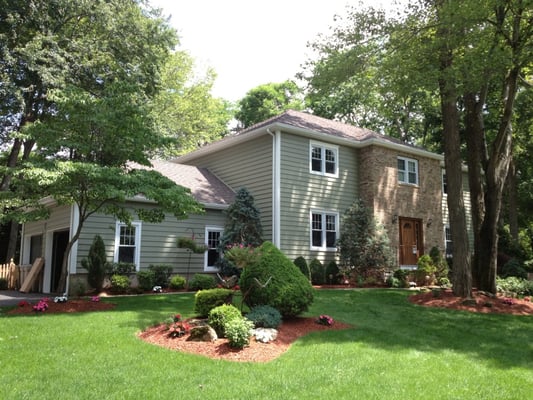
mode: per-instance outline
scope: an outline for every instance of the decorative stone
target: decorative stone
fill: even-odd
[[[189,338],[188,336],[187,341],[210,342],[215,342],[218,338],[217,334],[213,328],[207,325],[205,326],[198,326],[191,328]]]
[[[271,328],[259,328],[252,330],[252,335],[255,336],[257,342],[267,343],[276,340],[278,333],[279,332],[275,329]]]

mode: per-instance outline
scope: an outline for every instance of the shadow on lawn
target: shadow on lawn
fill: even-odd
[[[374,347],[394,350],[403,349],[413,349],[424,352],[440,352],[446,350],[466,354],[493,362],[499,367],[508,367],[520,365],[532,366],[533,346],[530,339],[533,328],[533,317],[495,314],[483,314],[445,309],[417,306],[410,303],[407,298],[411,293],[404,291],[380,289],[376,290],[332,291],[316,296],[313,308],[319,309],[321,313],[328,313],[337,319],[357,327],[349,332],[335,332],[327,337],[340,345],[346,342],[360,342]],[[302,339],[303,343],[316,340],[315,336]]]

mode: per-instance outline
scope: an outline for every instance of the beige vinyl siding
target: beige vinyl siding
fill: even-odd
[[[147,268],[152,264],[166,264],[173,267],[173,272],[184,275],[187,271],[189,259],[189,254],[187,250],[178,248],[176,243],[179,237],[190,237],[194,234],[195,239],[198,244],[203,244],[205,240],[205,226],[224,226],[224,217],[221,210],[207,210],[204,215],[190,215],[188,219],[178,220],[171,214],[166,214],[165,220],[161,224],[155,223],[141,222],[140,270]],[[80,266],[81,259],[86,258],[93,239],[97,233],[101,236],[105,244],[108,261],[112,262],[114,257],[116,221],[113,217],[99,214],[90,217],[84,226],[83,232],[80,238],[78,250],[77,271],[81,273],[87,272]],[[202,273],[204,269],[204,254],[193,254],[191,258],[190,273]]]
[[[264,237],[265,240],[272,240],[272,144],[273,138],[269,135],[264,135],[206,156],[195,159],[189,164],[207,168],[235,191],[243,187],[247,188],[253,196],[256,205],[260,211]]]
[[[33,236],[55,231],[62,231],[70,228],[71,206],[62,206],[58,207],[50,208],[50,219],[30,222],[24,224],[24,234],[27,235]]]
[[[338,177],[323,176],[310,173],[309,161],[310,139],[303,137],[284,133],[281,137],[281,158],[280,162],[281,174],[280,190],[281,194],[280,224],[281,228],[281,249],[291,260],[302,255],[308,262],[317,257],[323,263],[335,258],[335,251],[315,251],[310,249],[310,210],[315,209],[330,212],[339,212],[339,226],[345,211],[353,202],[357,194],[357,163],[355,150],[340,146],[338,150],[338,163],[339,173]]]

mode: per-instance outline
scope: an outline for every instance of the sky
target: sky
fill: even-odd
[[[249,90],[266,83],[278,83],[295,78],[296,73],[302,71],[301,65],[312,56],[306,44],[315,40],[319,33],[327,34],[336,14],[345,15],[347,4],[357,5],[360,1],[338,0],[271,0],[267,1],[247,0],[151,0],[152,5],[163,9],[163,14],[170,17],[170,23],[177,31],[180,38],[179,50],[186,50],[194,59],[200,72],[207,67],[213,68],[217,74],[212,93],[215,97],[219,97],[232,101],[236,101],[244,97]],[[375,6],[387,5],[390,1],[382,0],[364,0],[364,4],[371,4]]]

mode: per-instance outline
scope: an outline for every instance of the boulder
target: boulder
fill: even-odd
[[[191,328],[189,338],[188,336],[187,341],[211,342],[217,341],[218,337],[214,329],[207,325],[203,326],[198,326]]]
[[[264,343],[267,343],[276,340],[278,333],[279,332],[275,329],[271,328],[257,328],[252,331],[253,336],[255,336],[256,341]]]

